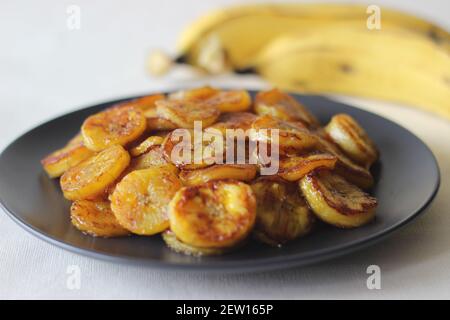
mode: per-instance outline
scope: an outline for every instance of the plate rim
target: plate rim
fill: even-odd
[[[374,244],[390,236],[397,230],[408,224],[425,212],[435,198],[440,188],[441,182],[441,175],[439,165],[435,156],[427,144],[410,130],[393,121],[375,113],[333,99],[329,97],[318,95],[303,95],[288,92],[296,97],[318,97],[347,106],[380,118],[405,131],[422,144],[431,157],[436,174],[432,192],[428,196],[425,202],[407,217],[388,227],[361,240],[354,241],[348,244],[330,247],[314,251],[307,255],[300,253],[303,257],[298,257],[299,253],[286,256],[263,258],[257,260],[249,259],[234,261],[218,261],[210,260],[206,264],[198,263],[168,263],[160,260],[135,257],[127,257],[86,249],[70,244],[43,232],[36,227],[26,222],[6,206],[5,202],[0,193],[0,206],[7,215],[12,220],[22,228],[39,239],[50,244],[76,254],[105,261],[123,264],[144,265],[153,269],[176,271],[182,270],[192,272],[200,271],[205,272],[224,272],[228,273],[245,272],[266,271],[304,266],[331,259],[336,258]],[[30,129],[20,135],[7,145],[0,153],[0,159],[18,141],[35,130],[49,123],[82,111],[108,104],[118,103],[143,96],[138,95],[125,98],[121,98],[90,105],[73,110],[37,124]],[[248,90],[252,93],[256,90]]]

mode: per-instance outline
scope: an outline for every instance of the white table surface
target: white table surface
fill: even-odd
[[[450,123],[429,114],[404,107],[380,102],[338,97],[344,101],[390,118],[409,129],[425,141],[435,153],[440,166],[442,178],[441,189],[427,213],[385,241],[367,249],[344,257],[308,267],[264,273],[228,275],[156,271],[144,267],[119,265],[73,254],[39,240],[21,229],[0,210],[0,298],[53,298],[76,299],[83,298],[116,299],[120,298],[141,299],[249,298],[253,299],[344,298],[450,298]],[[16,137],[39,123],[70,110],[109,99],[187,85],[209,83],[220,86],[262,87],[268,85],[255,78],[222,77],[213,79],[194,79],[183,71],[175,72],[165,79],[152,79],[144,72],[144,60],[149,50],[154,47],[173,49],[178,34],[187,23],[210,8],[237,1],[76,1],[1,1],[0,8],[0,150]],[[389,1],[394,6],[415,12],[434,19],[449,29],[448,21],[449,5],[444,1],[426,1],[415,3],[404,1]],[[66,28],[66,8],[70,3],[81,7],[81,30],[71,31]],[[368,290],[366,268],[373,263],[381,267],[381,290]],[[67,267],[77,265],[81,272],[81,289],[71,290],[67,287]],[[371,3],[382,4],[388,1],[372,1]]]

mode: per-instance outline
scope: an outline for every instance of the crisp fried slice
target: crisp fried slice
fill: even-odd
[[[103,201],[79,200],[72,203],[70,210],[71,214],[71,222],[76,228],[85,233],[98,237],[115,237],[128,235],[129,231],[123,228],[117,221],[111,210],[109,201]]]
[[[161,117],[157,115],[157,112],[155,107],[154,109],[150,109],[144,112],[145,118],[146,116],[147,125],[147,129],[151,131],[154,130],[172,130],[178,128],[179,126],[173,122],[167,119]]]
[[[171,249],[178,253],[199,257],[204,256],[212,256],[224,254],[230,250],[230,248],[202,248],[189,245],[180,241],[172,231],[167,230],[162,233],[162,237],[167,246]]]
[[[138,138],[146,130],[146,121],[142,112],[134,107],[125,105],[119,106],[110,108],[87,118],[81,128],[85,146],[94,151],[100,151],[105,149],[112,145],[118,144],[124,146]]]
[[[212,166],[195,170],[182,170],[180,173],[180,178],[185,185],[198,185],[213,180],[232,179],[240,181],[249,181],[253,180],[257,173],[257,166],[250,164],[217,164]]]
[[[372,175],[369,170],[355,163],[341,152],[337,146],[333,143],[324,138],[318,136],[318,149],[332,154],[337,157],[337,159],[334,171],[335,172],[342,176],[348,181],[354,184],[363,189],[368,189],[373,186],[374,180]]]
[[[130,154],[135,157],[143,154],[146,152],[153,146],[162,144],[164,140],[164,138],[159,136],[151,136],[147,138],[137,146],[130,149]]]
[[[244,132],[251,128],[252,123],[256,120],[257,116],[251,113],[247,112],[231,112],[227,113],[222,113],[215,124],[208,128],[213,128],[221,131],[224,136],[227,129],[235,130],[240,129],[244,131]]]
[[[314,217],[307,204],[298,189],[297,184],[284,181],[275,177],[261,177],[251,184],[254,193],[256,198],[257,208],[257,214],[254,233],[258,239],[271,245],[280,245],[309,233],[312,228],[314,221]]]
[[[338,175],[328,171],[319,171],[308,174],[298,182],[307,201],[317,217],[325,222],[339,227],[346,228],[358,227],[371,221],[374,217],[377,204],[377,200],[343,178]]]
[[[181,128],[194,128],[194,121],[200,121],[203,127],[211,126],[216,121],[220,114],[218,108],[213,105],[191,100],[161,100],[156,102],[157,106],[157,115],[174,123]]]
[[[301,156],[297,156],[285,158],[279,160],[279,170],[278,175],[284,179],[290,181],[296,181],[312,171],[319,168],[324,168],[333,169],[338,158],[330,154],[322,153],[318,154],[312,154]]]
[[[285,121],[300,121],[309,127],[318,127],[320,122],[299,102],[291,96],[276,89],[272,89],[272,90],[260,92],[256,95],[254,108],[256,113],[259,115],[269,115]]]
[[[127,151],[122,147],[117,144],[106,149],[94,156],[67,170],[62,176],[60,180],[61,187],[65,197],[70,200],[91,199],[102,194],[104,190],[114,182],[128,166],[130,161],[130,157]]]
[[[230,91],[221,91],[210,97],[203,102],[205,106],[214,106],[218,108],[222,112],[241,112],[249,110],[251,107],[252,102],[249,93],[245,90],[234,90]]]
[[[207,137],[204,132],[188,129],[177,129],[170,133],[165,139],[162,145],[163,152],[166,159],[181,169],[186,169],[186,170],[202,168],[212,165],[218,161],[223,162],[225,150],[225,148],[215,148],[214,139],[222,139],[222,147],[223,145],[223,136],[211,134]]]
[[[313,134],[303,127],[296,124],[280,120],[270,115],[266,115],[258,118],[253,122],[252,127],[255,131],[251,132],[250,139],[274,145],[279,145],[280,151],[279,149],[280,154],[284,154],[284,151],[288,151],[294,149],[298,151],[302,151],[310,149],[317,144],[317,138]],[[273,130],[274,129],[278,129],[278,144],[275,139],[277,136]]]
[[[182,188],[182,183],[175,174],[165,166],[155,166],[147,169],[133,171],[125,176],[117,185],[111,196],[111,208],[118,221],[123,227],[136,234],[145,235],[152,235],[163,231],[168,228],[169,224],[167,214],[167,205],[178,189]]]
[[[169,95],[169,99],[176,100],[204,100],[209,98],[213,96],[219,92],[219,90],[208,86],[204,86],[204,87],[195,88],[187,90],[183,90],[172,93]]]
[[[163,153],[161,146],[156,145],[149,148],[147,152],[133,159],[129,168],[129,171],[145,169],[156,166],[165,166],[169,169],[176,174],[178,174],[178,168],[173,164],[167,161]]]
[[[125,105],[134,107],[144,112],[148,110],[155,109],[156,109],[155,101],[166,99],[164,98],[166,97],[162,94],[151,94],[153,95],[149,95],[138,98],[122,103],[121,105]]]
[[[334,116],[325,128],[325,130],[329,136],[345,153],[349,157],[354,161],[365,167],[369,167],[378,157],[378,152],[374,143],[368,136],[364,129],[350,116],[346,114],[339,114]]]
[[[89,158],[95,154],[94,152],[85,147],[79,135],[74,138],[63,148],[53,152],[40,161],[44,169],[51,178],[59,177],[60,176],[69,169],[77,165],[83,161]]]
[[[242,241],[250,232],[254,224],[256,213],[256,205],[255,198],[251,189],[247,184],[241,182],[230,180],[222,180],[220,181],[212,181],[201,185],[195,186],[185,187],[179,190],[173,198],[169,205],[169,213],[170,227],[180,241],[192,246],[204,248],[220,248],[231,247]]]

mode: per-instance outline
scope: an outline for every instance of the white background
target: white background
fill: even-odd
[[[52,246],[31,236],[16,225],[0,209],[0,298],[148,298],[152,299],[181,298],[252,298],[256,299],[335,298],[450,298],[450,178],[450,123],[429,114],[386,103],[339,98],[393,119],[414,132],[431,147],[438,159],[441,168],[442,180],[441,190],[429,211],[412,224],[378,245],[339,259],[308,267],[267,273],[229,275],[156,271],[143,267],[120,265],[82,257]],[[8,1],[0,2],[0,150],[17,136],[41,122],[68,111],[101,101],[158,90],[208,82],[217,85],[258,87],[267,85],[255,78],[239,79],[227,77],[191,80],[184,72],[176,72],[166,79],[151,79],[144,71],[144,61],[149,51],[155,47],[173,51],[177,37],[184,26],[209,9],[240,1],[79,1]],[[429,18],[450,30],[450,1],[405,1],[371,1],[370,4],[387,4]],[[366,267],[372,264],[380,265],[382,274],[382,290],[368,290],[366,286]],[[71,3],[81,7],[81,30],[71,32],[66,26],[66,9]],[[66,285],[67,277],[66,270],[69,265],[78,265],[81,271],[81,289],[69,290]]]

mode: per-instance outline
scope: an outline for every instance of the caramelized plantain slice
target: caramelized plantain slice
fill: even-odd
[[[180,178],[185,185],[198,185],[213,180],[232,179],[240,181],[250,181],[254,179],[257,173],[257,166],[250,164],[218,164],[208,167],[195,170],[182,170],[180,173]]]
[[[340,176],[332,172],[321,170],[321,171],[310,173],[300,180],[299,185],[308,203],[318,218],[337,227],[348,228],[358,227],[369,222],[374,218],[378,200],[364,192],[356,186],[348,182]]]
[[[169,120],[174,123],[179,127],[184,128],[194,128],[194,121],[201,121],[203,127],[207,127],[215,123],[220,114],[219,109],[213,105],[207,104],[192,100],[161,100],[156,102],[157,106],[157,115],[162,118]]]
[[[336,156],[337,159],[334,171],[335,172],[343,177],[348,181],[354,184],[363,189],[368,189],[373,186],[374,180],[372,175],[369,170],[355,163],[341,152],[337,146],[333,143],[322,137],[318,136],[319,143],[317,148]]]
[[[221,180],[219,181],[212,181],[201,185],[185,187],[178,191],[169,204],[169,213],[170,227],[180,241],[192,246],[204,248],[220,248],[231,247],[242,241],[249,233],[254,225],[256,213],[256,204],[254,195],[251,188],[246,184],[241,182],[230,180]]]
[[[134,99],[133,100],[122,103],[121,105],[125,105],[134,107],[144,112],[148,110],[155,109],[156,107],[155,103],[156,101],[165,99],[165,96],[162,94],[151,94],[153,95],[149,95]]]
[[[284,158],[279,160],[279,170],[278,175],[284,179],[290,181],[296,181],[300,179],[307,174],[312,171],[319,168],[324,168],[333,169],[337,160],[335,156],[328,154],[323,153],[321,154],[312,154],[301,156],[297,156]]]
[[[178,174],[178,168],[173,164],[167,161],[163,153],[161,146],[152,146],[147,152],[133,159],[130,166],[129,171],[145,169],[155,166],[165,166],[169,169],[176,174]]]
[[[60,176],[69,169],[77,165],[83,161],[93,156],[95,153],[84,146],[80,135],[77,135],[76,137],[69,141],[69,143],[63,148],[53,152],[41,160],[41,164],[48,175],[52,178],[58,177]]]
[[[209,98],[213,96],[219,92],[219,90],[208,86],[204,86],[204,87],[195,88],[187,90],[183,90],[172,93],[169,95],[169,99],[176,100],[204,100]]]
[[[100,151],[105,149],[112,145],[118,144],[124,146],[140,137],[146,128],[146,121],[143,112],[134,107],[125,105],[118,105],[120,106],[113,107],[89,117],[85,120],[81,128],[81,130],[85,146],[94,151]]]
[[[172,231],[167,230],[162,233],[162,237],[168,247],[178,253],[199,257],[204,256],[209,256],[220,255],[228,252],[230,248],[202,248],[189,245],[180,241]]]
[[[125,176],[117,185],[111,196],[111,208],[118,221],[123,227],[136,234],[143,235],[150,235],[162,232],[169,227],[169,223],[167,213],[167,205],[177,191],[182,185],[176,174],[165,166],[154,166],[147,169],[133,171]]]
[[[307,234],[311,231],[315,219],[306,202],[298,190],[297,184],[285,181],[275,177],[261,177],[251,184],[254,193],[256,198],[257,208],[257,214],[254,232],[255,236],[261,241],[271,245],[280,245],[300,237]]]
[[[223,162],[225,148],[219,149],[217,150],[213,148],[214,146],[211,141],[204,139],[203,132],[197,131],[190,129],[181,129],[186,131],[182,131],[183,135],[177,130],[170,133],[165,139],[162,145],[163,153],[168,162],[172,163],[181,169],[189,170],[203,168],[213,165],[216,161],[216,159],[220,159],[220,162]],[[202,135],[200,141],[196,141],[196,135]],[[223,139],[223,135],[218,135],[217,139]]]
[[[153,146],[162,144],[164,140],[164,138],[159,136],[151,136],[147,138],[137,146],[131,149],[130,150],[130,154],[135,157],[143,154],[146,152]]]
[[[280,120],[270,115],[266,115],[258,118],[252,123],[252,127],[255,131],[251,133],[250,139],[271,144],[272,145],[279,145],[280,151],[279,149],[280,154],[293,150],[302,151],[310,149],[318,144],[316,136],[300,125]],[[274,139],[275,133],[272,129],[278,129],[278,144]]]
[[[98,200],[94,201],[88,200],[78,200],[73,202],[70,209],[71,215],[71,222],[75,227],[84,233],[97,237],[112,237],[125,236],[129,234],[129,231],[123,228],[117,221],[111,210],[109,202]]]
[[[230,91],[221,91],[203,101],[204,106],[213,106],[218,108],[222,112],[241,112],[249,110],[251,107],[252,102],[249,93],[245,90],[234,90]]]
[[[146,117],[147,125],[147,129],[151,131],[154,130],[172,130],[177,128],[180,127],[173,122],[167,119],[161,117],[157,115],[156,108],[154,109],[150,109],[144,112],[144,116]]]
[[[318,121],[304,106],[291,96],[276,89],[272,89],[272,90],[260,92],[256,95],[254,106],[255,112],[259,115],[269,115],[285,121],[300,121],[308,127],[317,127],[320,125]]]
[[[128,166],[130,162],[130,157],[127,151],[119,145],[115,145],[106,149],[92,157],[71,168],[64,173],[60,180],[61,187],[65,197],[70,200],[92,199],[102,194],[104,190],[114,182]]]
[[[245,131],[251,128],[252,123],[256,120],[257,116],[251,113],[245,112],[230,112],[221,114],[217,121],[214,125],[213,125],[208,128],[213,128],[221,131],[224,136],[227,129],[231,129],[235,130],[237,129],[241,129]]]
[[[345,153],[349,157],[354,161],[363,166],[368,168],[378,158],[378,152],[374,143],[368,136],[364,129],[350,116],[346,114],[339,114],[334,116],[325,128],[326,132],[329,136]]]

